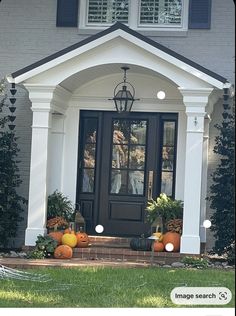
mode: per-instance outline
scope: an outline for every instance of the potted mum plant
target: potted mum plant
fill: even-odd
[[[64,229],[69,227],[70,223],[74,221],[74,213],[75,211],[73,205],[69,199],[60,192],[57,191],[57,190],[48,196],[47,217],[47,227],[49,231],[56,230],[54,231],[60,230],[64,230]]]
[[[164,193],[161,193],[159,197],[156,198],[156,200],[152,199],[152,200],[148,202],[148,204],[146,208],[146,221],[151,224],[153,224],[158,218],[161,219],[163,228],[163,232],[167,231],[167,226],[169,221],[171,220],[182,219],[183,215],[183,202],[180,200],[176,200],[169,197]]]
[[[176,200],[169,197],[165,194],[161,193],[159,197],[157,197],[155,201],[153,198],[150,202],[149,200],[146,210],[146,221],[152,225],[155,223],[161,223],[161,232],[159,232],[164,246],[168,243],[173,244],[173,251],[178,251],[180,246],[180,236],[182,232],[183,205],[183,202],[180,200]]]

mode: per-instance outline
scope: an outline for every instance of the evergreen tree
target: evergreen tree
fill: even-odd
[[[211,190],[211,194],[209,199],[211,208],[215,211],[211,218],[212,224],[211,228],[214,233],[216,240],[215,246],[213,250],[220,255],[226,251],[235,240],[234,220],[235,220],[234,214],[235,184],[235,110],[234,103],[232,107],[229,104],[229,97],[225,88],[224,101],[223,100],[222,124],[216,124],[215,126],[219,133],[216,139],[216,144],[213,151],[220,156],[220,161],[218,167],[212,175],[213,183],[210,188]]]
[[[17,189],[20,185],[22,181],[20,179],[17,157],[19,150],[17,143],[17,139],[13,131],[9,127],[13,118],[12,114],[7,116],[6,112],[8,112],[6,88],[4,82],[0,82],[0,97],[2,96],[0,103],[0,174],[0,247],[7,247],[10,238],[16,236],[18,225],[22,219],[21,214],[23,211],[23,205],[27,201],[17,193]]]

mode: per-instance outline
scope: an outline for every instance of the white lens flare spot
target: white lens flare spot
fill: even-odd
[[[104,227],[102,225],[98,225],[95,227],[95,231],[98,233],[102,233],[104,231]]]
[[[203,225],[205,228],[210,228],[211,226],[212,225],[210,220],[204,220]]]
[[[174,250],[174,247],[172,243],[167,243],[165,247],[166,251],[171,252]]]
[[[164,91],[158,91],[157,94],[157,98],[161,100],[165,99],[165,97],[166,95]]]

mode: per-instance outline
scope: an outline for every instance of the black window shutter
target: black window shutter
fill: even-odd
[[[189,0],[189,29],[210,29],[211,21],[211,0]]]
[[[57,0],[57,19],[56,26],[61,27],[77,27],[78,23],[78,0]]]

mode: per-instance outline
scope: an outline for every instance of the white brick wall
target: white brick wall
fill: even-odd
[[[85,38],[85,35],[80,35],[78,28],[56,28],[56,0],[2,0],[0,4],[0,78],[23,67],[81,40]],[[171,36],[167,37],[152,37],[153,39],[215,72],[233,81],[234,77],[234,5],[232,0],[212,0],[212,26],[210,30],[189,30],[186,36],[180,37]],[[17,112],[17,133],[21,150],[19,155],[21,175],[23,182],[19,192],[27,198],[28,196],[28,184],[30,160],[31,124],[32,117],[30,107],[30,103],[27,97],[27,93],[22,89],[18,89]],[[15,246],[22,245],[24,238],[24,231],[26,224],[26,219],[21,224],[19,231],[19,237],[15,242]],[[220,105],[218,104],[211,125],[210,135],[213,137],[216,132],[213,126],[216,121],[220,119]],[[218,160],[212,153],[213,144],[211,139],[209,160],[210,174]],[[211,241],[208,245],[213,245]]]

